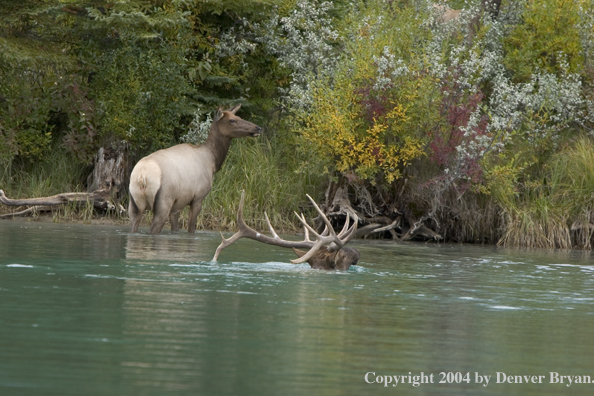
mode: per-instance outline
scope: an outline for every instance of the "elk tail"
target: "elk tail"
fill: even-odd
[[[139,175],[137,179],[138,187],[142,190],[146,189],[147,185],[146,175],[142,174],[140,175]]]

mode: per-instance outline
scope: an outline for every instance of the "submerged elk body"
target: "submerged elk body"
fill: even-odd
[[[328,270],[347,271],[352,265],[356,265],[360,258],[360,253],[356,248],[344,247],[339,250],[332,251],[325,247],[322,247],[317,253],[310,258],[306,260],[312,269]],[[303,257],[308,252],[296,248],[292,248],[299,258]]]
[[[141,159],[134,168],[130,177],[130,197],[129,212],[132,232],[136,232],[144,211],[148,209],[153,210],[153,218],[149,233],[159,233],[169,218],[171,222],[171,229],[176,232],[179,228],[178,221],[180,209],[190,205],[188,232],[192,233],[196,230],[197,217],[201,209],[202,201],[211,190],[213,177],[223,164],[233,138],[257,136],[262,132],[260,127],[235,115],[240,106],[238,105],[227,111],[219,109],[211,126],[208,138],[202,145],[181,144],[155,152]]]
[[[272,226],[266,214],[265,215],[271,236],[264,235],[247,226],[243,218],[245,191],[242,195],[237,215],[237,224],[240,230],[229,238],[223,240],[217,249],[212,260],[216,261],[221,251],[241,238],[247,238],[275,246],[290,248],[297,254],[298,258],[290,261],[294,264],[307,263],[314,269],[347,271],[352,265],[356,265],[361,256],[357,249],[344,246],[356,235],[358,220],[355,216],[351,225],[348,213],[346,221],[341,232],[336,234],[327,218],[312,198],[307,195],[325,224],[325,230],[320,234],[308,225],[303,215],[297,215],[304,227],[305,237],[303,241],[290,241],[280,238]],[[315,236],[315,241],[308,238],[310,233]],[[307,252],[300,249],[308,249]]]

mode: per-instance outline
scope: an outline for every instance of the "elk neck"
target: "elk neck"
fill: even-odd
[[[212,152],[214,158],[215,172],[216,172],[221,168],[224,161],[226,157],[231,144],[232,138],[224,135],[220,132],[217,123],[213,122],[206,140],[202,145],[206,147]]]

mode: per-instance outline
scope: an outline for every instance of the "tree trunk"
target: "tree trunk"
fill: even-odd
[[[124,195],[129,182],[129,173],[127,155],[127,151],[125,145],[120,145],[114,148],[100,148],[96,156],[93,172],[88,176],[87,183],[89,192],[98,191],[110,191],[110,198],[114,203],[119,204]]]
[[[101,148],[96,155],[94,170],[87,180],[88,186],[88,192],[68,192],[47,197],[18,199],[11,199],[5,196],[4,190],[0,190],[0,203],[10,206],[25,206],[29,208],[13,213],[0,216],[0,218],[9,218],[29,215],[41,210],[47,210],[52,207],[72,203],[80,206],[91,203],[95,209],[106,211],[117,209],[120,214],[126,211],[120,203],[124,196],[129,179],[129,174],[126,148],[123,144],[115,148]]]

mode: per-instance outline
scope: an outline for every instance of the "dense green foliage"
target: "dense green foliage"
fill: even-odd
[[[453,22],[441,23],[439,10],[426,0],[249,1],[225,0],[86,0],[9,0],[0,5],[0,186],[12,194],[43,195],[36,182],[52,163],[71,164],[57,167],[48,192],[84,186],[94,155],[101,146],[126,145],[132,162],[147,153],[183,141],[200,143],[208,126],[210,113],[218,106],[242,102],[242,116],[263,126],[266,132],[258,139],[235,143],[207,201],[201,220],[204,227],[231,225],[240,190],[245,187],[253,216],[267,209],[277,224],[289,224],[306,191],[321,194],[329,180],[350,187],[355,205],[363,192],[377,212],[389,207],[425,221],[449,240],[498,242],[516,246],[591,247],[594,217],[591,195],[594,184],[586,174],[594,167],[592,135],[594,116],[594,5],[588,0],[507,0],[492,2],[484,0],[436,1],[464,11]]]
[[[325,165],[342,173],[352,172],[354,177],[390,184],[403,175],[403,168],[425,154],[424,147],[427,143],[425,132],[429,126],[440,122],[438,81],[435,77],[427,73],[421,57],[415,52],[422,43],[423,31],[414,8],[401,9],[391,21],[382,24],[380,15],[372,15],[368,23],[357,26],[350,34],[353,38],[344,43],[343,58],[332,75],[327,74],[313,81],[310,88],[310,103],[295,115],[295,123],[302,125],[301,134],[314,156],[326,161]],[[384,26],[383,32],[375,29],[369,22]]]
[[[573,0],[535,0],[527,2],[524,10],[521,15],[522,23],[516,25],[504,40],[504,47],[506,54],[504,62],[507,68],[512,71],[515,80],[525,82],[530,80],[535,73],[544,72],[555,74],[564,73],[563,65],[567,65],[568,72],[580,73],[584,68],[582,46],[580,42],[579,28],[580,18],[579,11],[581,2]]]

